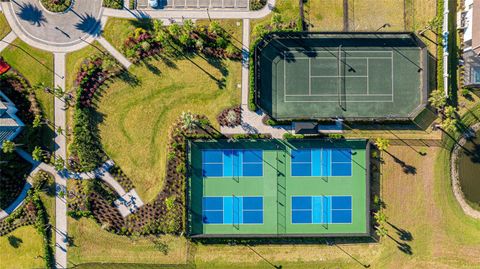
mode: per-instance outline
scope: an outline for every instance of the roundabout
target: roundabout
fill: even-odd
[[[65,11],[56,13],[48,10],[42,4],[40,0],[31,1],[27,0],[16,0],[9,2],[5,2],[1,4],[6,17],[15,34],[24,41],[33,46],[47,51],[58,52],[71,52],[83,48],[100,35],[101,30],[102,0],[93,0],[89,1],[85,0],[69,1],[71,4]]]

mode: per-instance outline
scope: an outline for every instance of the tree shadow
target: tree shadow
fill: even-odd
[[[151,63],[149,59],[145,59],[140,62],[153,74],[157,76],[161,74],[161,70],[158,67]]]
[[[400,240],[405,241],[412,241],[413,239],[413,238],[412,234],[408,231],[398,227],[391,223],[387,221],[387,224],[393,228],[396,232],[399,237]]]
[[[149,18],[141,18],[134,20],[129,20],[130,24],[136,28],[140,28],[144,29],[148,31],[152,31],[154,28],[153,20]]]
[[[44,15],[42,10],[41,10],[36,6],[30,3],[21,5],[19,4],[15,1],[12,2],[14,3],[20,7],[20,12],[16,14],[22,19],[22,20],[27,21],[32,25],[34,25],[38,27],[43,26],[47,21]]]
[[[12,235],[11,235],[7,237],[9,244],[14,248],[19,248],[20,246],[23,242],[23,240],[22,239]]]
[[[90,14],[82,15],[76,15],[80,17],[81,21],[76,24],[75,25],[76,28],[84,33],[91,35],[96,37],[100,35],[100,33],[99,29],[101,25],[101,22],[97,18]]]
[[[398,164],[402,167],[402,171],[406,174],[410,174],[415,175],[417,172],[415,167],[406,163],[398,158],[396,156],[385,150],[384,152],[391,156],[393,158],[394,162]]]

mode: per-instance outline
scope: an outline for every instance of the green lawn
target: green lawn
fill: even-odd
[[[43,256],[43,239],[33,226],[24,226],[7,235],[0,237],[0,267],[3,269],[19,269],[42,268],[45,266],[43,259],[34,257]]]
[[[11,30],[11,29],[7,21],[6,20],[5,16],[0,11],[0,39],[3,39]]]
[[[114,47],[121,51],[121,46],[122,48],[124,42],[130,33],[131,33],[138,27],[148,27],[148,23],[142,23],[142,21],[135,20],[131,20],[115,18],[109,18],[107,22],[104,30],[103,35]]]
[[[299,17],[299,6],[298,1],[293,0],[277,0],[275,7],[274,12],[280,14],[283,22],[287,23],[292,21],[296,23]],[[261,19],[251,20],[251,39],[252,43],[256,38],[255,33],[255,27],[258,25],[263,25],[270,24],[272,17],[274,13],[272,13],[267,16]]]
[[[131,73],[139,79],[139,85],[133,86],[122,80],[118,80],[110,86],[101,99],[97,109],[104,120],[100,125],[100,131],[102,142],[107,153],[122,169],[132,180],[139,194],[144,201],[152,201],[163,187],[163,181],[165,174],[166,156],[170,129],[175,120],[177,120],[183,111],[190,111],[208,116],[218,128],[215,116],[223,109],[240,103],[240,90],[237,86],[241,79],[241,67],[239,62],[224,61],[226,75],[225,88],[220,90],[215,79],[219,79],[223,77],[220,71],[200,57],[189,60],[174,61],[175,67],[169,67],[161,60],[150,61],[149,66],[135,66],[130,69]]]
[[[16,39],[12,44],[3,51],[0,54],[12,67],[23,75],[29,82],[32,85],[42,82],[48,87],[53,87],[54,80],[53,73],[53,54],[48,52],[31,47],[19,39]],[[42,90],[37,90],[35,94],[43,112],[45,114],[46,118],[53,122],[54,118],[54,99],[53,95],[46,93]],[[44,146],[53,149],[53,132],[51,128],[45,125],[43,125],[42,139]]]
[[[69,262],[73,264],[90,263],[94,262],[105,263],[131,263],[164,264],[178,264],[185,263],[186,259],[186,250],[187,242],[183,237],[163,236],[159,239],[166,245],[167,255],[159,250],[155,249],[155,245],[150,238],[141,238],[137,239],[120,236],[110,233],[101,229],[99,225],[93,220],[83,218],[77,221],[69,217],[68,222],[69,234],[73,239],[73,246],[69,247],[68,256]]]

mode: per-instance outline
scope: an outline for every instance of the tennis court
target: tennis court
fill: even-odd
[[[359,118],[413,118],[426,105],[427,81],[426,49],[414,36],[407,34],[307,34],[303,33],[295,34],[289,33],[270,36],[256,48],[256,103],[269,114],[278,119],[321,118],[329,118],[342,117],[354,119]]]
[[[188,211],[189,235],[196,237],[275,236],[294,236],[305,235],[312,236],[335,235],[365,235],[369,232],[368,178],[368,164],[367,157],[368,145],[365,140],[328,141],[324,140],[255,140],[235,141],[220,140],[189,142],[189,164],[191,170],[188,182]]]

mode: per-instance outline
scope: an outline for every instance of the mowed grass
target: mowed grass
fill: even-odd
[[[53,87],[54,79],[54,75],[53,54],[48,52],[31,47],[19,39],[17,38],[13,43],[0,53],[0,56],[4,58],[12,68],[21,73],[29,82],[33,86],[43,81],[46,87]],[[36,97],[43,112],[45,117],[53,123],[54,118],[54,98],[52,94],[45,93],[44,90],[40,89],[35,91]],[[53,143],[54,133],[50,126],[44,125],[42,127],[42,144],[47,148],[53,150]]]
[[[48,52],[31,47],[19,39],[16,39],[13,43],[4,50],[0,54],[12,67],[23,75],[29,82],[32,85],[42,82],[48,87],[53,87],[53,81],[54,77],[53,68],[54,68],[53,61],[53,54]],[[36,93],[37,98],[40,103],[42,109],[49,119],[53,119],[54,109],[53,102],[54,100],[53,95],[45,93],[43,90],[38,90]]]
[[[179,117],[184,110],[206,115],[218,128],[216,121],[217,114],[224,109],[240,103],[240,89],[236,87],[241,81],[241,66],[239,62],[224,61],[225,67],[228,73],[225,77],[225,88],[219,88],[216,81],[224,77],[219,70],[200,57],[196,57],[188,60],[174,61],[175,67],[169,67],[161,60],[150,61],[149,66],[135,66],[130,69],[131,73],[139,79],[139,85],[133,86],[122,80],[115,81],[102,96],[98,105],[98,110],[103,120],[99,127],[102,143],[106,152],[122,169],[132,180],[138,193],[144,201],[150,201],[155,198],[162,188],[165,174],[166,158],[170,130],[172,125]],[[151,68],[159,70],[153,72]]]
[[[307,1],[304,8],[305,12],[305,19],[311,31],[343,31],[343,0],[323,0],[321,1]]]
[[[299,10],[299,1],[291,0],[276,0],[275,5],[274,12],[271,12],[270,14],[263,18],[255,20],[251,20],[251,41],[253,42],[257,37],[255,32],[255,28],[258,25],[266,25],[271,23],[272,18],[274,13],[280,14],[283,22],[288,23],[293,21],[296,23],[300,15]]]
[[[0,39],[3,39],[11,30],[11,29],[3,13],[1,11],[0,14]]]
[[[5,269],[18,269],[43,268],[45,264],[44,260],[41,258],[35,258],[35,257],[44,255],[43,250],[43,239],[33,226],[26,226],[19,228],[7,235],[0,237],[0,268]]]
[[[68,222],[69,234],[73,240],[73,246],[69,247],[68,252],[68,259],[71,264],[92,263],[130,263],[163,264],[181,264],[186,262],[186,253],[187,241],[184,237],[163,236],[158,239],[166,245],[167,255],[155,248],[155,245],[150,238],[130,238],[113,234],[103,230],[100,227],[94,220],[83,218],[77,221],[69,217]]]

